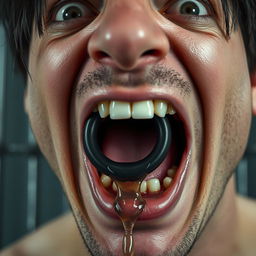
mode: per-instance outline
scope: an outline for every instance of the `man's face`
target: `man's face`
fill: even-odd
[[[111,187],[105,188],[100,181],[100,175],[87,158],[83,146],[83,129],[87,119],[100,102],[108,102],[114,106],[116,101],[126,102],[126,107],[141,101],[151,101],[162,100],[175,109],[176,114],[169,115],[174,137],[171,148],[165,160],[156,171],[145,179],[158,178],[161,186],[159,191],[152,193],[153,188],[149,184],[148,191],[142,195],[146,201],[146,207],[136,224],[134,234],[136,255],[161,255],[167,252],[182,255],[191,247],[196,236],[204,226],[222,194],[232,172],[243,152],[247,139],[251,115],[251,88],[243,41],[239,30],[233,32],[229,39],[225,35],[224,15],[222,11],[221,1],[177,0],[173,1],[143,0],[92,0],[64,1],[48,0],[45,21],[45,32],[40,38],[35,32],[31,42],[29,67],[31,78],[28,84],[26,99],[26,106],[34,133],[43,152],[58,176],[68,197],[83,238],[94,255],[121,255],[123,228],[112,207],[115,195]],[[116,161],[135,161],[147,155],[154,144],[155,133],[150,121],[147,125],[141,125],[141,132],[134,128],[140,121],[127,122],[129,121],[108,121],[100,128],[103,152]],[[169,169],[177,167],[172,176],[172,184],[165,189],[163,182]],[[142,115],[148,115],[146,107],[142,107]],[[112,108],[112,115],[118,109]],[[121,116],[128,113],[121,111]]]

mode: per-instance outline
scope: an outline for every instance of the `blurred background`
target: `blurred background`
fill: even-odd
[[[5,40],[3,28],[0,25],[0,249],[8,245],[52,219],[69,210],[68,204],[61,188],[55,176],[51,171],[46,161],[40,153],[30,129],[27,118],[23,109],[23,96],[25,83],[15,64]],[[252,129],[248,146],[244,156],[236,169],[237,189],[240,194],[256,199],[256,120],[253,120]]]

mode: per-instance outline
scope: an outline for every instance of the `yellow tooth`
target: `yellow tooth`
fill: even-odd
[[[111,185],[112,181],[112,179],[108,176],[104,174],[102,174],[100,180],[101,178],[101,181],[104,187],[107,188]]]
[[[141,183],[140,190],[141,193],[146,193],[147,191],[147,183],[148,182],[144,181]]]
[[[110,106],[110,118],[113,119],[127,119],[131,118],[131,106],[129,102],[113,101],[111,101]]]
[[[171,115],[173,115],[177,112],[175,110],[171,104],[168,105],[168,109],[167,113]]]
[[[155,178],[154,178],[152,179],[151,179],[147,181],[147,185],[149,192],[155,193],[153,192],[159,192],[160,190],[160,183],[159,179]]]
[[[173,166],[172,168],[168,169],[167,174],[169,177],[173,178],[175,175],[177,168],[178,167]]]
[[[132,106],[132,118],[135,119],[150,119],[154,117],[154,107],[153,102],[152,100],[148,100],[146,101],[134,102]]]
[[[166,190],[170,185],[172,181],[172,178],[168,177],[165,177],[163,181],[163,185]]]
[[[107,101],[105,101],[98,104],[98,110],[101,117],[102,118],[104,118],[108,116],[109,114],[109,102]]]
[[[165,117],[165,116],[167,112],[167,103],[165,101],[161,100],[155,100],[154,103],[154,113],[160,117]]]
[[[117,186],[115,182],[114,183],[113,181],[112,186],[113,191],[117,192]]]

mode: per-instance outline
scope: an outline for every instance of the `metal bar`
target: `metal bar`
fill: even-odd
[[[241,195],[248,196],[248,159],[245,158],[241,160],[237,168],[237,187],[238,191]]]
[[[2,226],[3,220],[3,160],[0,154],[0,249],[2,246],[3,237],[3,233],[2,229],[3,230]]]
[[[37,186],[38,166],[38,162],[37,158],[32,156],[33,157],[29,157],[28,162],[28,171],[27,190],[27,223],[27,231],[31,232],[32,231],[36,229],[37,209]]]
[[[37,145],[19,144],[10,144],[6,145],[2,144],[1,146],[0,144],[0,155],[20,155],[24,155],[22,154],[29,155],[40,155],[41,153]]]
[[[33,134],[30,126],[28,124],[28,142],[30,146],[36,146],[37,144],[35,140],[35,138]]]
[[[38,204],[38,187],[39,179],[38,181],[39,166],[38,155],[40,155],[41,154],[36,144],[34,137],[30,128],[30,126],[29,125],[27,130],[28,136],[28,145],[26,145],[26,146],[30,153],[30,156],[28,160],[28,200],[27,198],[28,205],[27,226],[28,231],[32,231],[36,229],[37,227]],[[36,154],[32,155],[30,150]]]
[[[64,212],[68,210],[69,208],[70,210],[70,207],[67,199],[65,193],[63,193],[62,198],[62,211]]]
[[[3,141],[3,122],[4,114],[5,96],[4,98],[5,90],[4,92],[6,81],[6,52],[5,35],[3,27],[0,24],[0,123],[1,121],[0,130],[0,143],[4,142]]]
[[[0,145],[3,141],[3,127],[4,109],[5,101],[4,93],[6,78],[6,64],[5,66],[6,60],[6,52],[5,35],[4,30],[2,25],[0,25]],[[0,152],[0,209],[2,209],[3,205],[4,184],[3,183],[3,158]],[[2,245],[3,237],[2,231],[3,229],[2,225],[3,221],[3,210],[0,210],[0,246]]]

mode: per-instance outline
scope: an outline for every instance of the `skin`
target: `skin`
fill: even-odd
[[[195,256],[206,255],[251,255],[256,249],[250,239],[255,236],[252,226],[256,227],[251,214],[255,209],[255,205],[236,198],[234,184],[233,171],[244,151],[248,137],[252,112],[255,112],[255,73],[249,74],[243,40],[239,29],[231,33],[230,38],[226,37],[224,31],[224,18],[219,0],[211,1],[217,16],[209,11],[209,17],[194,19],[178,12],[172,2],[168,5],[171,15],[168,16],[158,12],[156,6],[161,7],[161,2],[152,2],[144,0],[108,0],[98,16],[86,7],[93,20],[75,19],[71,22],[53,23],[53,19],[45,25],[45,34],[40,37],[34,32],[30,49],[29,68],[31,79],[28,83],[25,99],[25,105],[32,128],[42,151],[61,181],[70,203],[83,239],[94,255],[121,255],[121,247],[123,230],[119,221],[108,216],[99,210],[93,198],[85,164],[81,137],[84,117],[92,111],[91,103],[112,95],[132,100],[140,95],[166,98],[174,101],[183,108],[188,118],[188,127],[191,139],[190,148],[191,155],[188,172],[182,194],[175,207],[163,216],[149,221],[136,222],[135,245],[136,255],[185,255],[196,242],[189,255]],[[177,71],[188,84],[187,94],[177,87],[149,84],[145,79],[146,72],[157,65]],[[82,81],[90,73],[103,66],[114,73],[115,82],[108,86],[97,87],[93,84],[90,88],[84,87]],[[139,85],[121,83],[129,74],[132,79],[136,73],[145,82]],[[54,4],[55,0],[47,0],[47,13]],[[91,0],[92,4],[99,8],[99,2]],[[73,228],[73,232],[77,234],[77,230]],[[249,216],[244,219],[240,216]],[[200,239],[195,237],[201,234]]]

